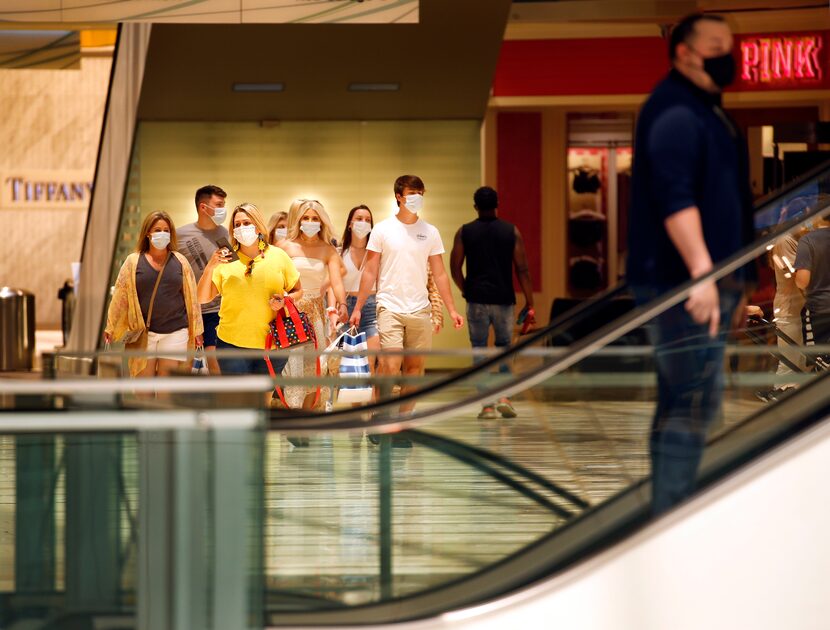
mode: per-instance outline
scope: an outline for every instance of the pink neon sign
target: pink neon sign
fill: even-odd
[[[748,39],[741,42],[741,77],[743,81],[754,84],[766,84],[802,82],[812,82],[821,80],[823,73],[821,52],[824,45],[823,37],[819,35],[788,37],[763,37]]]

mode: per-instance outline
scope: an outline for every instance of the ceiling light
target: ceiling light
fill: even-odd
[[[232,87],[234,92],[280,92],[284,91],[284,84],[275,82],[276,83],[234,83]]]
[[[348,87],[348,91],[357,92],[388,92],[397,91],[401,88],[399,83],[350,83]]]

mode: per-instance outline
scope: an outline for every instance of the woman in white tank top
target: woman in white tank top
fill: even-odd
[[[366,205],[358,205],[349,212],[342,240],[341,255],[346,272],[343,282],[347,296],[346,300],[348,312],[350,317],[356,303],[369,235],[373,226],[373,216],[371,211]],[[375,287],[372,291],[361,312],[361,319],[359,332],[366,332],[368,350],[379,350],[380,345],[376,319]],[[374,365],[377,355],[370,356],[370,370],[374,373]]]
[[[325,325],[326,314],[322,294],[324,285],[330,284],[335,296],[338,322],[348,321],[346,298],[341,275],[341,263],[335,248],[331,245],[332,231],[331,222],[323,206],[317,200],[303,200],[292,205],[288,217],[288,237],[279,245],[292,259],[299,273],[304,291],[303,297],[296,305],[299,311],[306,313],[315,330],[319,348],[323,349],[327,344]],[[328,398],[328,388],[324,388],[317,397],[317,388],[313,386],[290,386],[283,389],[289,407],[310,409],[315,407],[315,399],[318,398],[316,407],[321,407]],[[297,356],[290,358],[283,372],[284,376],[313,378],[316,374],[316,358],[312,356]],[[326,371],[325,360],[322,372]]]

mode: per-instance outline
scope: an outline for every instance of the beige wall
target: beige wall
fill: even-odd
[[[349,208],[364,202],[373,210],[376,220],[391,216],[395,207],[392,185],[398,174],[415,173],[424,179],[427,191],[423,218],[440,229],[447,252],[447,264],[454,234],[460,225],[475,218],[471,196],[480,183],[480,121],[418,121],[344,122],[286,122],[267,128],[255,123],[143,123],[140,128],[128,203],[138,203],[141,215],[160,208],[169,212],[178,226],[195,220],[194,193],[199,186],[210,183],[221,186],[229,193],[228,206],[247,201],[258,205],[266,217],[275,211],[287,210],[292,199],[302,197],[319,199],[330,213],[339,240]],[[435,338],[435,347],[469,347],[466,329],[458,331],[448,329]],[[459,310],[465,306],[458,292],[454,294]],[[454,363],[441,360],[441,367]]]
[[[0,173],[5,177],[16,170],[39,171],[94,171],[108,84],[111,59],[107,57],[82,58],[80,70],[0,70],[0,160]],[[4,227],[3,238],[7,251],[0,266],[0,284],[25,289],[35,293],[37,322],[39,328],[58,328],[60,324],[60,303],[56,298],[58,289],[71,274],[70,263],[79,259],[86,218],[86,207],[66,209],[28,208],[24,211],[0,207],[0,222]]]

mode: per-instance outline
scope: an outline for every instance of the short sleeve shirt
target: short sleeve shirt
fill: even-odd
[[[196,283],[198,283],[211,257],[218,247],[215,242],[220,238],[229,239],[229,233],[225,227],[220,225],[211,230],[204,230],[195,223],[191,223],[177,229],[178,250],[189,262],[194,273]],[[219,311],[221,298],[217,297],[209,303],[202,305],[202,313],[214,313]]]
[[[797,255],[798,241],[791,235],[785,235],[776,242],[771,252],[776,285],[774,304],[775,313],[777,318],[793,317],[798,318],[805,303],[804,297],[800,289],[796,286],[791,269],[794,268]]]
[[[227,343],[243,348],[264,349],[269,324],[274,315],[269,303],[271,295],[283,295],[295,286],[299,279],[299,274],[291,258],[281,249],[271,245],[253,264],[252,273],[246,277],[247,264],[250,259],[240,252],[239,260],[217,266],[213,273],[213,282],[222,297],[217,332],[218,337]]]
[[[420,219],[412,224],[406,224],[393,217],[376,224],[371,232],[367,247],[369,251],[379,252],[380,258],[376,298],[379,305],[394,313],[405,314],[414,313],[430,307],[427,285],[428,277],[428,260],[430,256],[443,254],[445,250],[439,232],[435,227]]]
[[[805,269],[811,272],[810,282],[806,292],[806,305],[812,313],[825,315],[830,314],[830,228],[821,228],[804,235],[799,241],[795,264],[796,269]]]

